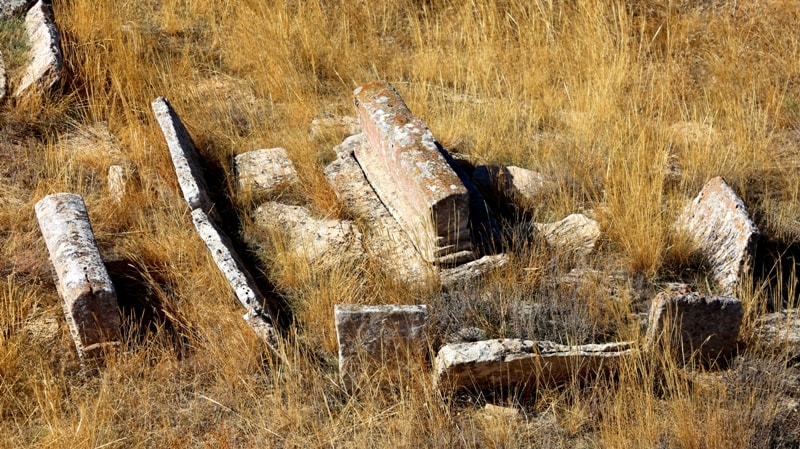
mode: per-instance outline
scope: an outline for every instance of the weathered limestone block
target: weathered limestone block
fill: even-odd
[[[469,220],[469,192],[443,156],[438,143],[422,121],[413,116],[395,89],[386,83],[375,83],[362,86],[353,91],[360,124],[370,146],[360,146],[355,149],[355,156],[376,193],[409,236],[425,260],[434,263],[460,263],[474,258]]]
[[[593,251],[597,241],[601,235],[601,232],[597,221],[591,219],[581,214],[572,214],[557,222],[551,223],[536,223],[534,224],[547,243],[552,247],[571,254],[576,257],[585,257]]]
[[[649,314],[649,325],[646,338],[646,348],[651,351],[663,348],[672,352],[681,361],[688,361],[696,357],[704,363],[729,358],[736,350],[736,344],[744,311],[740,300],[730,297],[712,297],[694,293],[685,294],[678,290],[661,293],[654,298]]]
[[[496,389],[508,389],[530,391],[541,385],[550,385],[568,382],[574,378],[584,378],[611,368],[622,358],[631,355],[633,344],[629,342],[575,346],[567,346],[545,341],[535,341],[515,339],[498,339],[467,343],[446,344],[439,351],[435,361],[435,383],[443,390],[467,390],[480,391]]]
[[[362,373],[371,371],[381,366],[388,367],[402,365],[411,358],[420,358],[424,356],[427,347],[426,332],[429,316],[427,306],[423,305],[404,306],[400,305],[365,306],[359,305],[336,305],[334,309],[339,355],[339,366],[340,376],[346,385],[351,386]]]
[[[475,184],[484,194],[510,204],[532,204],[556,189],[556,183],[548,179],[540,173],[514,166],[489,166],[483,165],[476,167],[472,174],[472,180]]]
[[[337,266],[343,263],[352,263],[361,261],[367,257],[361,242],[362,238],[360,231],[352,222],[339,220],[314,218],[306,208],[299,206],[288,205],[276,202],[267,202],[258,207],[254,214],[256,225],[270,229],[277,229],[285,233],[294,252],[305,257],[310,263],[328,266]]]
[[[234,160],[234,164],[240,188],[251,191],[262,196],[274,195],[281,190],[298,182],[299,178],[294,165],[284,148],[274,148],[272,149],[261,149],[237,155]]]
[[[711,265],[712,276],[718,285],[721,293],[725,295],[733,295],[740,284],[741,277],[750,267],[754,243],[760,233],[750,218],[746,208],[742,201],[725,182],[723,178],[717,177],[707,182],[698,195],[678,219],[677,227],[688,234]]]
[[[117,165],[111,165],[109,168],[107,178],[107,182],[109,194],[116,203],[121,203],[124,196],[125,196],[128,178],[128,175],[124,167]]]
[[[353,150],[359,146],[368,145],[362,133],[348,138],[340,145],[334,148],[340,156],[325,168],[325,175],[334,192],[349,212],[368,225],[363,240],[365,248],[372,259],[379,263],[387,274],[411,285],[425,284],[435,278],[436,268],[425,261],[416,249],[410,239],[375,193],[353,155]]]
[[[36,204],[35,211],[57,278],[56,286],[61,297],[64,311],[79,357],[83,360],[99,355],[104,346],[118,344],[120,340],[120,318],[115,289],[100,255],[83,199],[80,195],[68,193],[57,193],[45,197]]]
[[[179,184],[185,199],[191,209],[201,208],[208,213],[211,209],[211,202],[208,196],[206,184],[204,180],[197,150],[188,132],[177,114],[166,99],[158,96],[152,103],[152,109],[159,124],[168,146]]]
[[[13,16],[21,14],[33,4],[35,0],[0,0],[0,19],[4,19]]]
[[[323,115],[312,120],[310,130],[312,138],[319,138],[326,135],[337,134],[347,136],[357,134],[361,132],[359,122],[357,117],[347,116]]]
[[[446,288],[461,284],[478,278],[490,271],[505,266],[509,260],[507,254],[498,254],[494,255],[488,255],[476,260],[451,268],[441,270],[439,275],[441,285]]]
[[[54,19],[51,3],[40,0],[31,7],[26,16],[26,29],[30,44],[30,62],[15,91],[15,97],[19,97],[34,86],[40,91],[46,91],[59,81],[63,67],[63,58],[60,46],[60,35]]]
[[[198,208],[192,211],[192,219],[197,232],[206,245],[215,263],[227,280],[239,302],[248,310],[245,319],[257,334],[266,340],[272,349],[277,349],[277,334],[273,326],[275,316],[275,312],[258,289],[251,275],[247,272],[228,238],[209,218],[203,210]]]

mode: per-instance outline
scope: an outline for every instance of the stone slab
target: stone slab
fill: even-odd
[[[107,185],[109,194],[113,201],[117,203],[121,203],[124,196],[126,195],[128,176],[126,169],[119,165],[110,165],[107,176]]]
[[[152,109],[164,136],[167,144],[181,190],[186,201],[191,209],[201,208],[208,214],[211,210],[212,204],[208,196],[208,192],[203,175],[198,152],[188,132],[179,117],[166,98],[158,97],[152,103]]]
[[[648,319],[649,325],[646,337],[646,347],[649,351],[666,350],[673,352],[678,359],[686,362],[695,359],[706,363],[729,358],[736,350],[737,341],[744,312],[741,301],[733,297],[717,296],[705,296],[695,292],[685,293],[685,289],[659,293],[653,300]]]
[[[277,341],[278,335],[274,328],[275,312],[258,289],[252,277],[247,271],[234,249],[228,237],[212,222],[204,211],[200,208],[192,210],[192,219],[198,234],[206,245],[217,267],[227,280],[237,299],[247,310],[245,317],[246,321],[258,335],[265,339],[273,350],[277,350]]]
[[[65,316],[79,356],[82,361],[100,354],[103,346],[119,344],[120,338],[120,317],[115,288],[109,276],[100,254],[92,229],[84,201],[80,195],[69,193],[55,193],[42,198],[35,206],[35,211],[56,275],[56,286],[62,301]]]
[[[354,91],[355,103],[360,125],[370,146],[360,146],[355,149],[355,156],[371,185],[427,262],[437,263],[446,258],[447,263],[457,263],[471,259],[472,241],[469,224],[469,192],[442,155],[441,147],[423,122],[412,114],[398,93],[391,85],[384,83],[371,83],[359,87]]]
[[[458,343],[445,345],[439,350],[435,362],[434,382],[443,391],[465,390],[482,391],[501,389],[517,391],[531,391],[542,385],[554,385],[568,382],[576,378],[584,378],[612,368],[622,358],[632,355],[633,343],[629,342],[575,346],[567,346],[545,341],[536,341],[516,339],[497,339],[476,342]]]
[[[538,232],[545,240],[549,246],[558,250],[572,255],[579,258],[588,256],[593,251],[598,240],[602,234],[598,222],[587,217],[582,214],[571,214],[559,221],[551,223],[535,223]]]
[[[258,196],[268,196],[277,194],[283,189],[297,183],[299,179],[295,167],[286,150],[282,148],[274,148],[270,149],[261,149],[237,155],[234,159],[234,164],[240,188],[251,191]]]
[[[375,193],[360,166],[353,155],[355,148],[368,145],[363,133],[346,138],[342,144],[334,148],[339,156],[324,169],[325,175],[335,194],[347,210],[366,225],[363,243],[369,256],[378,263],[387,274],[411,285],[423,285],[435,279],[436,271],[435,267],[425,261],[415,247],[413,243]]]
[[[488,196],[508,204],[518,204],[531,206],[548,194],[556,190],[556,183],[537,172],[515,166],[481,165],[476,167],[472,174],[472,180],[478,188]]]
[[[409,357],[420,358],[425,355],[427,346],[426,333],[429,317],[427,305],[381,305],[375,306],[353,305],[335,305],[334,311],[339,355],[339,369],[341,378],[346,385],[350,386],[364,373],[382,367],[392,367],[407,361]]]
[[[753,247],[760,232],[751,219],[743,202],[721,177],[715,177],[707,182],[699,194],[687,207],[679,218],[676,226],[687,233],[710,264],[712,276],[722,295],[734,295],[741,282],[741,277],[751,268]]]
[[[775,349],[787,350],[794,354],[800,352],[800,309],[789,309],[778,312],[770,313],[763,316],[759,317],[754,326],[754,334],[763,346]]]
[[[509,259],[507,254],[503,253],[502,254],[488,255],[476,260],[451,268],[444,269],[440,271],[440,282],[442,287],[447,288],[475,280],[483,276],[488,272],[502,267],[508,264]]]
[[[27,12],[25,21],[26,25],[26,30],[30,44],[30,61],[17,87],[14,96],[19,97],[33,87],[43,92],[48,90],[59,81],[63,67],[63,57],[60,45],[60,35],[53,14],[52,5],[48,2],[38,0]]]

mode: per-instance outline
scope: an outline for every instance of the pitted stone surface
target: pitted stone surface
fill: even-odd
[[[688,234],[711,265],[712,275],[719,287],[719,291],[725,295],[733,295],[740,284],[741,277],[750,267],[754,242],[760,233],[750,218],[746,208],[742,201],[725,182],[723,178],[717,177],[707,182],[698,195],[678,219],[677,226]]]
[[[27,35],[30,42],[30,61],[18,85],[14,95],[18,98],[35,85],[39,91],[45,91],[51,88],[60,78],[63,66],[63,58],[60,46],[60,35],[53,16],[52,7],[49,2],[39,0],[30,8],[25,19]]]
[[[501,388],[517,390],[532,390],[541,385],[550,385],[568,382],[574,377],[584,377],[610,368],[622,358],[631,355],[633,344],[629,342],[575,346],[566,346],[547,341],[535,341],[515,339],[497,339],[476,342],[447,344],[440,349],[435,361],[435,382],[442,390],[489,390]]]
[[[245,321],[253,328],[257,335],[263,338],[273,349],[277,349],[277,334],[272,325],[275,315],[269,304],[258,290],[254,281],[235,252],[229,239],[209,218],[203,210],[198,208],[192,211],[192,220],[199,235],[206,245],[217,267],[227,280],[238,300],[246,309]]]
[[[572,214],[557,222],[551,223],[536,223],[535,225],[539,232],[550,246],[578,257],[585,257],[593,251],[597,241],[601,237],[601,232],[597,221],[591,219],[581,214]]]
[[[646,346],[650,351],[663,347],[673,352],[680,360],[687,361],[696,355],[705,362],[728,358],[734,353],[744,312],[741,301],[732,297],[718,297],[704,296],[698,293],[684,293],[680,290],[661,293],[654,298],[649,315],[649,325],[646,338]]]
[[[458,263],[474,258],[469,223],[469,192],[442,155],[439,144],[422,121],[413,116],[398,93],[391,85],[384,83],[374,83],[361,86],[354,91],[355,103],[361,128],[370,146],[356,146],[355,155],[367,178],[377,194],[411,239],[426,261],[436,263],[444,259],[449,263]]]
[[[351,305],[336,305],[334,309],[339,355],[339,364],[340,376],[346,385],[351,385],[364,370],[378,366],[390,366],[403,363],[407,357],[423,357],[427,346],[425,333],[429,317],[427,305],[387,305],[373,306]]]
[[[363,241],[369,256],[378,263],[387,274],[413,285],[425,284],[435,277],[436,271],[435,267],[425,261],[416,249],[410,239],[375,193],[353,155],[354,149],[360,146],[368,145],[362,133],[345,139],[342,144],[334,148],[339,157],[325,168],[325,175],[334,192],[346,209],[366,225],[366,229]]]
[[[188,132],[177,114],[166,98],[159,97],[152,102],[152,109],[159,124],[168,146],[179,184],[185,199],[191,209],[201,208],[208,213],[211,209],[211,202],[208,197],[207,188],[203,177],[197,150]]]
[[[257,194],[266,196],[276,194],[282,189],[297,183],[299,178],[294,165],[284,148],[271,148],[252,151],[238,155],[233,159],[240,188],[252,191]]]
[[[362,244],[362,236],[357,227],[351,222],[347,221],[315,218],[305,207],[289,205],[276,202],[267,202],[258,207],[254,214],[256,225],[263,227],[280,230],[286,234],[295,253],[303,255],[310,263],[316,263],[327,266],[336,266],[342,263],[352,263],[361,261],[367,257]]]
[[[800,348],[800,309],[790,309],[772,313],[763,316],[758,319],[755,324],[754,334],[758,338],[760,343],[768,347],[778,349],[789,350],[793,353],[797,353]]]
[[[120,318],[115,289],[100,255],[82,196],[69,193],[57,193],[45,197],[36,204],[35,211],[57,278],[57,286],[68,325],[81,360],[90,357],[93,349],[100,349],[107,344],[117,344],[120,340]]]

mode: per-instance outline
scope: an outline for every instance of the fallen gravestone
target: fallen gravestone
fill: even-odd
[[[696,360],[706,364],[727,359],[736,351],[739,332],[744,312],[741,301],[735,298],[722,296],[705,296],[695,292],[686,293],[684,289],[659,293],[653,300],[648,319],[649,325],[646,337],[646,347],[648,351],[663,350],[670,352],[679,360],[685,362]]]
[[[715,177],[706,183],[702,190],[678,219],[677,227],[688,234],[710,264],[713,278],[723,295],[733,295],[740,285],[742,276],[750,267],[754,243],[760,233],[750,218],[746,208],[742,201],[725,182],[721,177]]]
[[[364,306],[360,305],[336,305],[334,310],[337,339],[339,350],[339,365],[340,377],[348,389],[357,384],[361,374],[369,374],[382,367],[395,368],[408,365],[409,359],[421,359],[427,351],[426,330],[429,316],[427,306],[423,305],[413,305],[409,306],[397,305]]]
[[[540,386],[565,383],[575,379],[584,379],[613,368],[620,359],[631,355],[633,344],[629,342],[575,346],[567,346],[545,341],[535,341],[515,339],[498,339],[474,342],[447,344],[440,349],[435,361],[434,382],[443,391],[467,390],[480,391],[500,389],[529,392]]]
[[[442,154],[438,143],[422,121],[413,116],[395,89],[387,83],[374,83],[361,86],[354,91],[355,103],[361,127],[369,145],[356,147],[354,154],[374,190],[409,237],[425,260],[432,263],[457,264],[471,260],[474,256],[469,222],[470,204],[469,192]]]
[[[79,195],[68,193],[58,193],[46,196],[36,204],[35,210],[41,231],[44,238],[57,279],[56,286],[61,297],[65,316],[79,356],[82,362],[101,356],[105,347],[120,343],[120,318],[115,289],[109,276],[98,249],[83,199]]]
[[[284,189],[298,182],[299,178],[295,167],[284,148],[273,148],[252,151],[238,155],[233,159],[240,188],[251,192],[260,197],[275,195]]]
[[[30,61],[17,87],[14,96],[20,97],[31,88],[36,88],[40,93],[48,90],[59,81],[63,67],[63,58],[60,46],[60,38],[58,29],[55,23],[51,3],[40,0],[30,8],[25,19],[27,35],[30,42]]]

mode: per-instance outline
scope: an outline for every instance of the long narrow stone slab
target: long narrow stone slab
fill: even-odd
[[[258,335],[265,339],[272,349],[277,350],[277,334],[273,326],[275,314],[270,305],[259,291],[252,277],[246,270],[243,264],[235,252],[229,239],[209,218],[207,214],[201,209],[197,208],[192,211],[192,219],[198,234],[205,243],[217,267],[225,277],[233,290],[236,297],[246,310],[245,320]]]
[[[380,264],[386,273],[412,285],[424,284],[435,279],[436,271],[435,267],[425,261],[416,249],[410,239],[375,193],[353,155],[355,148],[368,145],[363,134],[347,137],[342,144],[334,148],[339,156],[324,169],[325,175],[335,194],[348,211],[364,222],[367,228],[363,239],[363,243],[371,257]]]
[[[374,83],[361,86],[354,91],[355,103],[360,125],[369,145],[355,148],[355,156],[373,188],[425,259],[432,263],[460,263],[474,258],[469,221],[469,192],[442,155],[440,146],[424,123],[412,114],[396,90],[387,83]]]
[[[620,359],[631,355],[634,343],[628,342],[574,346],[567,346],[545,341],[535,341],[515,339],[500,339],[466,343],[447,344],[439,350],[435,363],[435,382],[441,390],[466,390],[481,391],[499,389],[507,389],[521,391],[530,391],[541,385],[550,385],[568,382],[575,377],[583,378],[613,367]]]
[[[208,196],[207,189],[203,175],[198,152],[188,132],[179,117],[166,98],[158,97],[152,103],[152,109],[167,143],[180,188],[186,201],[191,209],[201,208],[208,213],[211,209],[212,204]]]
[[[363,372],[367,372],[382,367],[392,367],[406,362],[408,357],[423,358],[427,345],[425,333],[429,317],[427,305],[383,305],[375,306],[353,305],[335,305],[334,310],[339,358],[339,369],[342,380],[348,387],[352,386]]]
[[[715,177],[707,182],[698,195],[678,219],[677,227],[688,233],[711,266],[712,275],[722,295],[734,295],[740,284],[742,275],[750,268],[753,247],[759,232],[749,215],[743,202],[721,177]]]
[[[120,319],[115,288],[109,276],[98,249],[84,201],[80,195],[68,193],[56,193],[42,198],[34,207],[57,279],[56,287],[61,297],[65,316],[79,356],[82,361],[101,354],[103,346],[119,344],[120,338]]]
[[[42,0],[38,0],[27,13],[25,21],[28,38],[30,42],[30,62],[19,83],[15,92],[15,97],[19,97],[34,86],[40,91],[46,91],[59,81],[63,67],[63,58],[61,49],[59,32],[56,25],[51,4]]]

